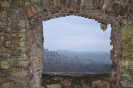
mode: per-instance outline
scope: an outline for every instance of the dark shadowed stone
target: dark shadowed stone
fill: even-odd
[[[9,59],[10,58],[10,54],[6,53],[2,53],[0,56],[1,58],[5,59]]]
[[[41,0],[40,3],[40,5],[44,11],[45,8],[43,0]]]
[[[17,53],[13,53],[10,55],[15,56],[20,56],[22,54],[19,52],[15,52]]]
[[[23,19],[24,17],[24,16],[19,9],[18,11],[17,9],[16,13],[17,13],[19,17]]]
[[[119,4],[118,3],[114,3],[112,9],[113,12],[116,12],[119,6]]]
[[[12,70],[6,69],[0,71],[3,73],[8,74],[12,72]]]
[[[16,82],[18,80],[15,78],[9,78],[10,81]]]
[[[9,0],[9,2],[13,4],[15,1],[18,1],[16,0]]]
[[[19,37],[10,37],[10,41],[15,41],[15,40],[19,41]]]
[[[4,33],[3,36],[8,36],[10,34],[8,33]]]

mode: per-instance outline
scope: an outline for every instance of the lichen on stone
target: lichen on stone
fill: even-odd
[[[101,30],[106,31],[107,27],[107,25],[103,23],[101,23],[100,26]]]

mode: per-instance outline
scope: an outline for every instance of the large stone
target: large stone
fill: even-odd
[[[28,7],[26,6],[30,6],[30,2],[25,2],[25,6]]]
[[[4,1],[2,4],[2,7],[10,7],[11,5],[8,1]]]
[[[17,26],[24,28],[26,27],[26,20],[20,20]]]
[[[26,58],[25,60],[21,60],[21,62],[17,64],[21,65],[19,66],[27,67],[29,64],[29,60],[28,62]]]
[[[2,59],[9,59],[10,58],[10,54],[6,53],[1,53],[1,55],[0,55]]]
[[[11,33],[11,28],[9,27],[8,26],[5,30],[5,32],[9,33],[10,31]]]
[[[21,78],[28,76],[28,71],[24,71],[23,69],[19,68],[14,68],[11,74],[12,77],[17,77],[18,79]]]
[[[9,65],[7,61],[2,61],[1,63],[1,67],[4,69],[8,69],[9,67]]]
[[[132,54],[132,52],[124,51],[122,51],[122,56],[126,57],[127,56],[131,56]]]

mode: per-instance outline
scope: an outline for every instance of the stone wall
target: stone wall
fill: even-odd
[[[75,73],[62,73],[58,74],[52,73],[54,74],[50,73],[48,74],[43,74],[42,77],[41,81],[43,88],[111,88],[110,85],[110,75],[109,73],[103,74],[94,74],[80,73],[81,74]]]
[[[132,51],[132,33],[133,17],[132,10],[133,0],[0,0],[0,88],[41,88],[41,84],[40,82],[43,58],[42,57],[42,41],[43,43],[42,34],[42,21],[47,20],[58,17],[69,15],[81,16],[86,18],[93,19],[105,25],[111,24],[112,28],[111,37],[111,45],[113,45],[113,50],[111,51],[111,55],[112,63],[114,64],[114,68],[111,73],[111,77],[110,80],[111,84],[111,88],[116,88],[123,87],[121,88],[133,87],[133,79],[132,75],[133,71],[132,66],[132,56],[133,58]]]
[[[133,41],[132,37],[133,33],[133,25],[132,16],[131,16],[127,19],[123,19],[121,22],[122,38],[122,43],[121,41],[122,45],[122,56],[120,60],[119,67],[120,65],[120,74],[121,72],[120,77],[121,77],[120,80],[120,84],[125,87],[133,87],[133,74],[132,76],[133,72],[133,67],[132,69],[133,65],[133,55],[132,46],[133,42],[131,41]]]

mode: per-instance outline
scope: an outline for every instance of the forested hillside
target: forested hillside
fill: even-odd
[[[104,73],[112,71],[111,70],[111,64],[109,63],[105,63],[97,61],[95,61],[92,59],[88,57],[88,58],[71,57],[69,57],[56,53],[58,52],[52,51],[47,50],[49,49],[44,49],[44,67],[43,72],[85,72],[98,73],[96,72],[100,73]]]
[[[96,61],[98,61],[108,63],[112,63],[112,62],[110,58],[110,52],[108,51],[92,51],[82,52],[78,52],[67,50],[56,50],[56,52],[58,52],[60,54],[70,57],[77,57],[84,58],[88,58],[88,57]]]

